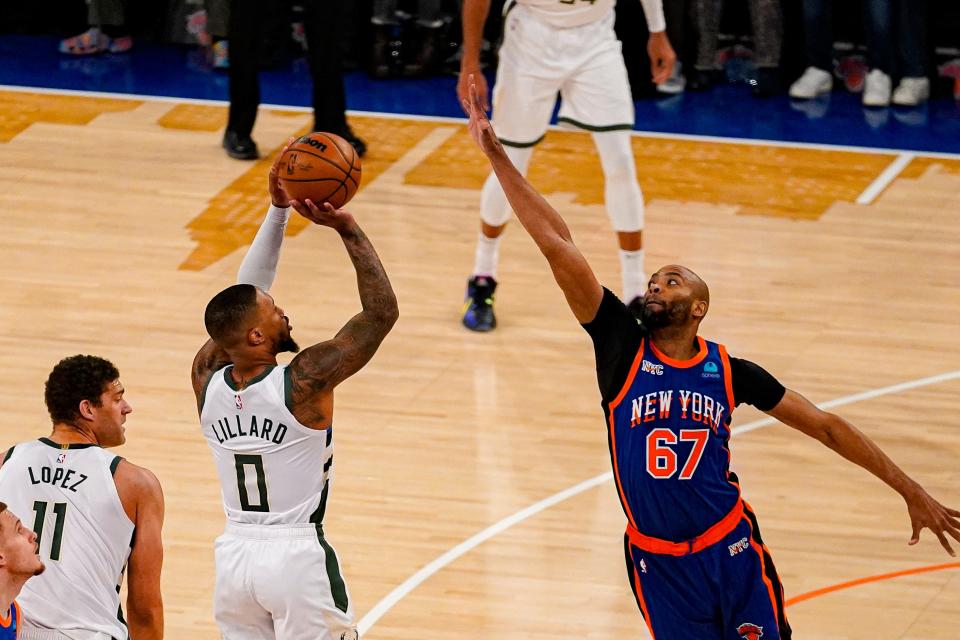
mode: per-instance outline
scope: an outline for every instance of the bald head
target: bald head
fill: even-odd
[[[680,265],[668,265],[659,269],[659,273],[673,272],[679,274],[690,287],[694,300],[702,300],[709,303],[710,298],[709,289],[707,285],[700,276],[687,267]]]
[[[650,329],[657,329],[689,325],[696,327],[706,315],[709,304],[709,290],[705,282],[692,270],[682,265],[666,265],[651,275],[648,290],[645,296],[642,317],[643,324]]]

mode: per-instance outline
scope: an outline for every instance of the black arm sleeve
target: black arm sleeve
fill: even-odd
[[[730,357],[731,370],[734,399],[737,405],[744,403],[749,404],[763,411],[768,411],[774,408],[782,399],[786,391],[785,387],[772,375],[760,366],[750,361],[736,358]]]
[[[608,289],[604,288],[604,295],[594,320],[582,325],[592,339],[594,344],[598,382],[604,403],[614,399],[624,384],[645,332],[633,315],[622,301]]]

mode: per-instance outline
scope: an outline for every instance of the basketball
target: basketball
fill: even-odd
[[[361,166],[360,159],[352,145],[339,135],[323,132],[313,132],[299,138],[284,152],[280,170],[280,180],[285,191],[290,198],[302,202],[310,198],[319,208],[326,202],[339,209],[352,199],[359,187],[361,176]]]

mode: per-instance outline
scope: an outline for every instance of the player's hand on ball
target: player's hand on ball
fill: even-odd
[[[650,33],[647,50],[651,63],[651,70],[653,82],[658,85],[666,81],[672,75],[676,59],[676,55],[667,37],[665,32]]]
[[[283,188],[280,178],[280,168],[285,151],[296,141],[296,137],[290,137],[283,149],[278,153],[268,175],[268,186],[272,203],[275,207],[282,208],[290,207],[290,200]]]
[[[488,155],[498,151],[502,151],[502,146],[496,135],[483,107],[482,101],[475,81],[475,75],[469,75],[470,84],[467,99],[462,100],[461,104],[469,117],[468,127],[471,136],[484,153]]]
[[[913,545],[919,541],[920,533],[923,528],[928,528],[935,534],[946,551],[952,556],[956,556],[945,534],[948,534],[960,543],[960,511],[948,508],[938,502],[919,486],[917,491],[906,498],[907,506],[912,526],[912,536],[908,544]]]
[[[355,220],[350,212],[343,209],[337,209],[327,202],[318,207],[314,202],[308,199],[303,202],[291,200],[290,205],[303,216],[316,224],[329,227],[339,232],[343,232],[355,225]]]

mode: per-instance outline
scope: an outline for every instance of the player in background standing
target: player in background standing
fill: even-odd
[[[45,567],[38,554],[37,535],[21,523],[20,519],[8,509],[6,503],[0,502],[0,613],[0,640],[16,640],[21,622],[20,608],[15,599],[21,591],[24,584],[32,577],[43,573]]]
[[[752,362],[729,357],[724,346],[698,337],[698,328],[710,305],[707,285],[688,268],[670,264],[652,275],[642,305],[642,325],[613,293],[601,286],[560,216],[518,171],[495,136],[474,85],[464,107],[470,114],[470,132],[489,160],[519,220],[544,255],[574,315],[593,339],[615,482],[628,523],[624,540],[628,577],[651,635],[659,640],[725,640],[760,632],[765,640],[789,640],[792,634],[784,612],[783,589],[753,512],[740,493],[739,479],[729,468],[730,415],[738,403],[746,402],[820,442],[878,477],[904,498],[912,527],[911,545],[917,543],[922,528],[930,528],[952,556],[947,534],[960,542],[960,512],[941,505],[894,463],[872,441],[843,418],[820,409]]]
[[[334,551],[325,538],[322,527],[333,469],[333,412],[335,387],[368,363],[398,317],[396,298],[385,271],[370,241],[348,211],[288,200],[278,180],[281,151],[268,177],[272,206],[240,268],[237,283],[214,296],[205,310],[205,324],[210,338],[196,356],[191,373],[203,430],[218,470],[227,520],[225,532],[216,542],[215,618],[225,640],[355,640],[357,635],[351,602]],[[267,292],[273,282],[290,205],[314,223],[337,230],[355,267],[362,309],[332,339],[299,351],[288,318]],[[299,353],[288,365],[277,365],[278,353]]]
[[[561,99],[559,122],[590,131],[599,154],[604,175],[606,209],[619,241],[623,297],[636,308],[646,283],[642,237],[644,222],[644,200],[637,178],[630,133],[634,124],[634,105],[620,43],[614,32],[614,0],[508,0],[505,6],[504,35],[493,93],[493,117],[507,155],[524,176],[534,147],[544,138],[559,91]],[[499,242],[511,214],[502,189],[492,173],[483,186],[480,205],[481,228],[477,243],[473,273],[468,282],[462,322],[469,330],[488,331],[497,327],[493,304],[499,258]],[[462,101],[468,97],[468,76],[474,76],[483,108],[488,110],[486,81],[480,70],[480,50],[483,30],[491,0],[463,0],[463,49],[457,95]],[[654,83],[660,84],[670,78],[676,57],[666,36],[662,0],[641,0],[650,33],[648,47]]]
[[[0,471],[0,495],[14,513],[31,514],[41,555],[46,559],[46,571],[26,584],[18,601],[23,609],[23,622],[19,637],[24,640],[127,640],[162,640],[164,622],[160,583],[163,554],[161,531],[164,513],[163,492],[154,474],[106,450],[125,443],[125,419],[131,412],[115,365],[97,356],[78,355],[61,360],[52,370],[45,384],[45,401],[54,426],[50,436],[14,445],[6,452]],[[120,601],[120,583],[127,569],[127,609],[125,622]]]

